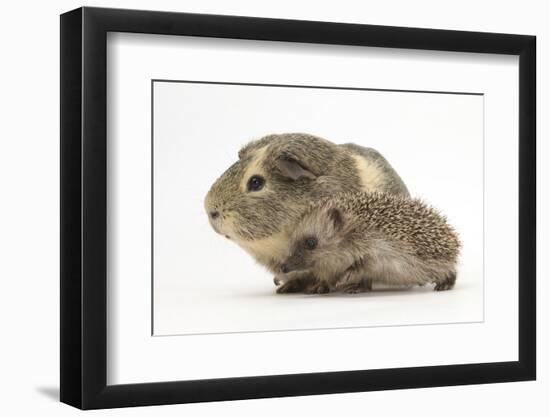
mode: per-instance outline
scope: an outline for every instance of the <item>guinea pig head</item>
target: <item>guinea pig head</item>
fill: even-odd
[[[211,225],[216,232],[238,242],[252,241],[266,238],[278,232],[282,231],[284,227],[297,219],[310,200],[317,179],[320,173],[318,166],[308,153],[308,147],[301,136],[295,137],[291,135],[270,135],[243,147],[239,153],[239,159],[218,178],[209,191],[205,199],[205,208]]]

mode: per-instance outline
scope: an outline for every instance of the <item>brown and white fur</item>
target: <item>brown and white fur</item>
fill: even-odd
[[[281,267],[282,272],[275,279],[279,293],[294,292],[301,288],[310,293],[323,293],[335,290],[353,293],[371,289],[373,283],[406,287],[433,283],[435,290],[450,290],[455,284],[457,259],[461,244],[456,233],[443,216],[420,200],[378,192],[366,193],[343,193],[310,206],[297,223],[291,237],[288,255]]]
[[[375,150],[352,144],[338,145],[319,137],[303,133],[286,133],[269,135],[245,145],[239,152],[239,159],[218,178],[209,190],[204,203],[212,229],[235,242],[273,273],[277,273],[288,248],[290,233],[305,208],[313,202],[340,192],[379,191],[408,196],[408,190],[399,176],[383,156]],[[251,178],[261,178],[263,183],[260,189],[250,189]]]

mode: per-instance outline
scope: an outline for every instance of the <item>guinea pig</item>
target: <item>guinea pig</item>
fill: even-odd
[[[218,178],[207,193],[204,204],[211,226],[216,232],[235,242],[271,271],[277,274],[288,247],[289,233],[305,208],[313,201],[342,192],[381,191],[393,194],[409,196],[407,188],[399,176],[382,155],[373,149],[351,144],[337,145],[325,139],[304,133],[270,134],[246,145],[238,153],[239,159]]]
[[[282,276],[277,277],[281,285],[276,292],[295,292],[298,288],[311,293],[324,293],[335,290],[353,293],[369,290],[373,283],[406,287],[434,283],[437,291],[451,289],[455,284],[457,259],[461,245],[457,234],[442,215],[419,200],[375,192],[367,193],[361,192],[337,195],[312,205],[295,225],[289,241],[289,254],[281,266]]]

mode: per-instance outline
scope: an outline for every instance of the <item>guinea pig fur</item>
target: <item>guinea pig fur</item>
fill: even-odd
[[[280,265],[288,247],[289,232],[307,206],[312,202],[341,192],[380,191],[392,194],[408,196],[408,190],[399,176],[382,155],[373,149],[351,144],[337,145],[325,139],[304,133],[271,134],[248,144],[239,151],[239,159],[224,172],[211,187],[203,203],[211,225],[216,232],[236,242],[259,262],[273,272],[279,272]]]

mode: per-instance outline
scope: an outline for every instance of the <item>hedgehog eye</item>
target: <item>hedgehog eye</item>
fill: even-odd
[[[317,239],[312,237],[305,239],[305,245],[307,249],[312,250],[316,248],[318,243]]]
[[[265,183],[265,181],[263,177],[257,175],[253,175],[248,181],[247,186],[247,190],[250,191],[258,191],[262,189]]]

